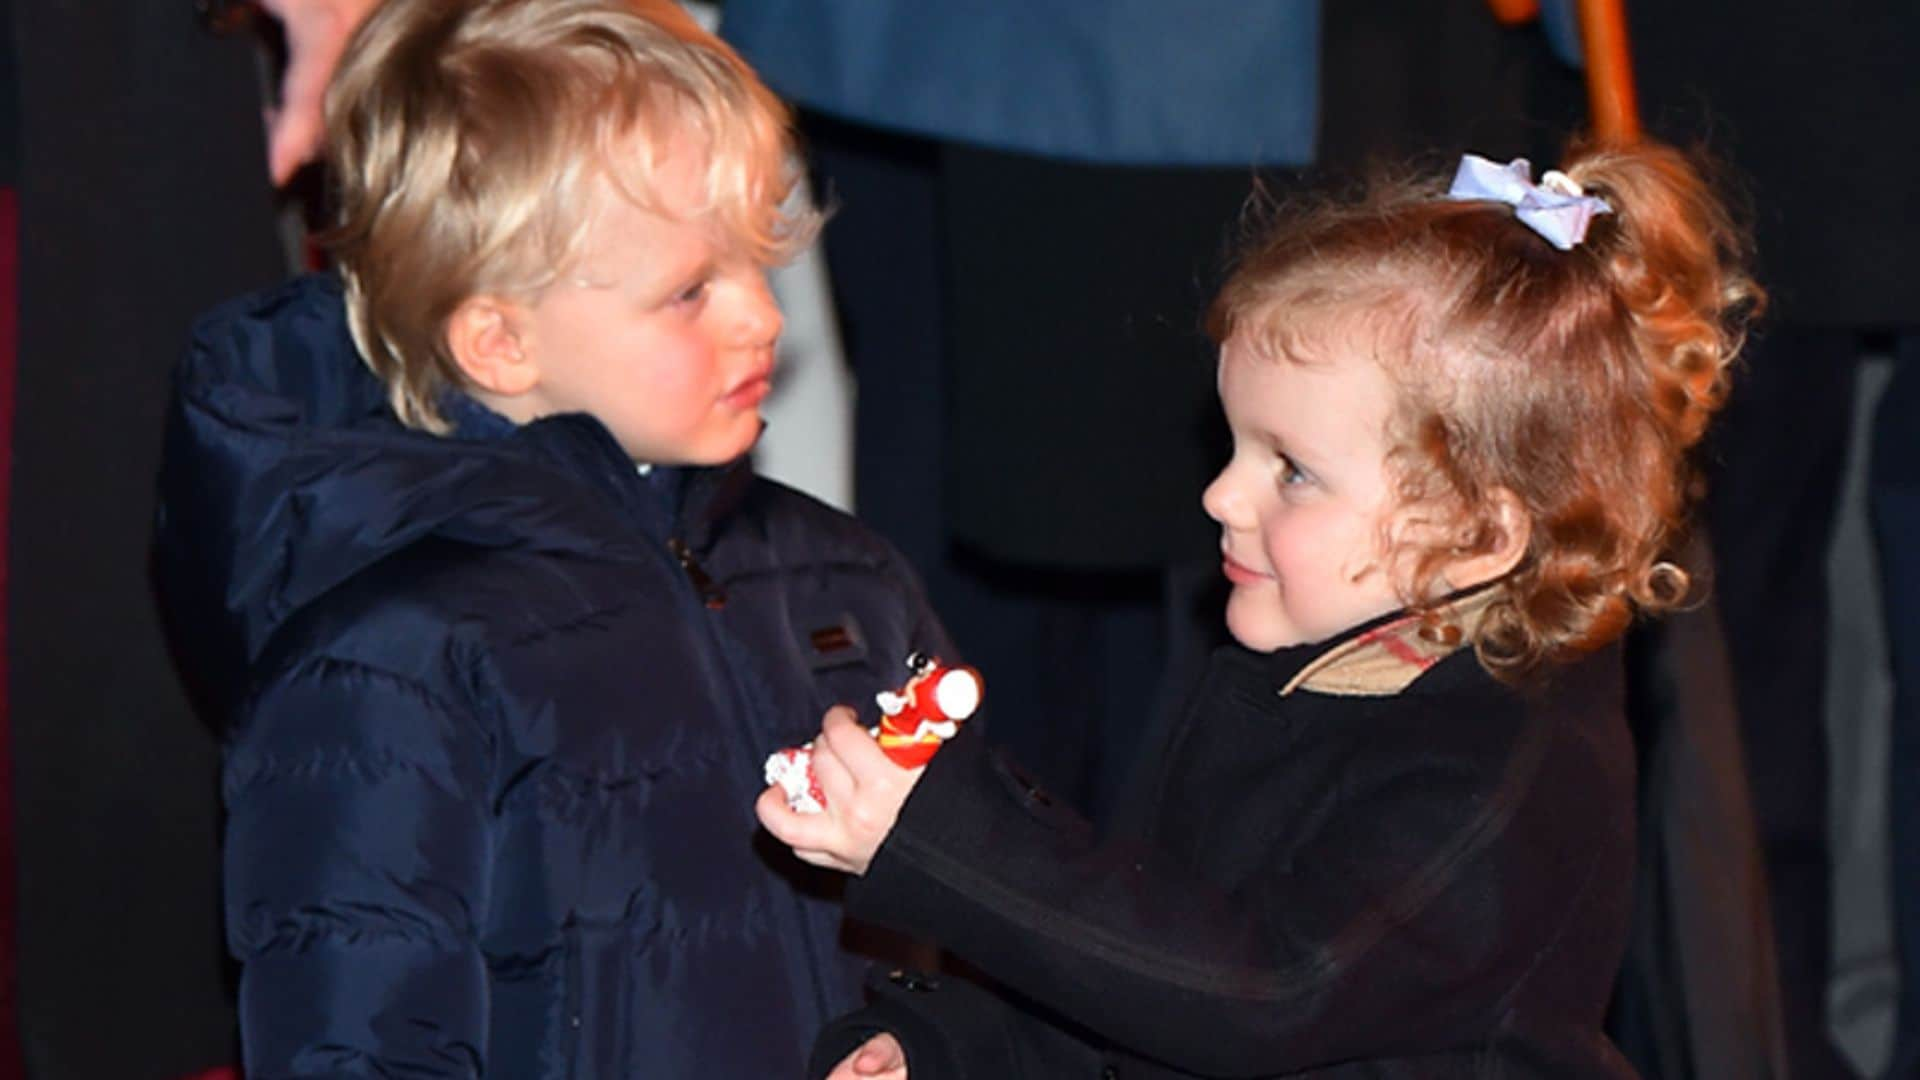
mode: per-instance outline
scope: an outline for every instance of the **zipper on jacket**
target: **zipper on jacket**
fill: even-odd
[[[793,987],[796,994],[812,991],[811,1011],[823,1021],[836,1013],[838,998],[827,989],[827,966],[832,961],[815,938],[810,909],[799,891],[789,888],[785,890],[786,903],[775,910],[784,909],[785,930],[780,936],[785,941],[796,944],[801,956],[800,971]],[[749,733],[741,745],[748,745],[757,737],[752,719],[762,696],[743,684],[742,668],[751,671],[752,659],[724,628],[720,620],[698,620],[704,622],[715,653],[724,664],[734,696],[734,711]],[[696,598],[709,610],[718,611],[726,606],[726,592],[698,562],[690,547],[679,536],[669,535],[664,545],[688,577]],[[757,761],[750,752],[745,756]]]
[[[722,610],[726,603],[726,593],[702,567],[684,542],[679,537],[669,537],[667,547],[686,574],[707,610]]]

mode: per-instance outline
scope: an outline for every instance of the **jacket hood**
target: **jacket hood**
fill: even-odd
[[[347,329],[341,284],[332,275],[313,275],[219,306],[198,321],[176,375],[162,461],[155,547],[155,574],[176,654],[201,693],[236,687],[241,673],[277,627],[295,612],[372,564],[430,536],[475,546],[616,555],[672,528],[674,509],[665,498],[646,498],[648,487],[604,427],[585,415],[553,417],[517,429],[501,421],[492,437],[438,436],[403,427],[388,408],[385,387],[363,364]]]

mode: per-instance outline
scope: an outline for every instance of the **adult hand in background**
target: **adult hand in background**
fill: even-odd
[[[263,8],[282,22],[289,61],[279,93],[278,105],[268,110],[270,176],[276,185],[284,184],[302,165],[316,157],[323,135],[322,102],[326,88],[350,36],[379,0],[260,0]]]

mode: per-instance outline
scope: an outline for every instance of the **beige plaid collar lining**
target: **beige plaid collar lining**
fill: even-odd
[[[1298,690],[1338,696],[1389,696],[1399,693],[1433,665],[1472,641],[1483,613],[1502,590],[1492,585],[1458,598],[1436,609],[1432,621],[1418,614],[1409,614],[1381,625],[1334,646],[1307,664],[1278,692],[1284,697]],[[1428,626],[1455,627],[1459,633],[1442,635],[1423,630]]]

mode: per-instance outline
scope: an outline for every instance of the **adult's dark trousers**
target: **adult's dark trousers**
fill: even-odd
[[[1185,445],[1162,452],[1159,471],[1120,465],[1121,450],[1165,443],[1164,435],[1103,429],[1099,443],[1078,437],[1086,418],[1056,414],[1060,428],[1044,453],[1021,451],[1011,462],[956,452],[956,447],[1032,447],[1037,433],[1016,416],[1022,407],[1043,408],[1018,376],[1028,364],[1083,370],[1089,361],[1046,345],[1070,330],[1075,346],[1101,356],[1100,335],[1120,331],[1062,314],[1061,305],[1087,305],[1103,291],[1077,271],[1080,245],[1038,238],[1067,227],[1047,193],[1027,189],[1005,201],[993,198],[980,174],[1006,166],[1060,181],[1062,166],[975,151],[806,114],[802,120],[817,189],[835,210],[823,240],[846,348],[859,384],[855,453],[857,512],[913,561],[960,648],[988,676],[990,734],[1060,796],[1100,816],[1119,791],[1147,719],[1179,696],[1168,669],[1199,668],[1179,658],[1206,653],[1198,638],[1218,630],[1217,606],[1200,595],[1215,578],[1172,567],[1164,541],[1141,541],[1140,529],[1096,529],[1088,513],[1135,514],[1177,455],[1194,462],[1204,452]],[[1103,414],[1131,383],[1110,367],[1101,395],[1082,395]],[[1211,416],[1205,355],[1192,358],[1199,394],[1186,404]],[[986,542],[961,534],[956,517],[1004,529]],[[1202,342],[1195,302],[1177,331]],[[975,227],[1026,241],[971,236],[956,243],[954,229]],[[1144,550],[1115,558],[1095,548],[1132,543]],[[1199,520],[1197,478],[1182,503]],[[955,411],[956,395],[969,393],[981,407]],[[1079,186],[1080,197],[1106,199],[1105,188]],[[1105,536],[1106,545],[1075,543],[1073,535]],[[1212,217],[1222,229],[1231,218],[1231,202]],[[1158,531],[1167,517],[1156,505],[1149,519]],[[988,317],[1003,296],[1013,305]]]
[[[1894,692],[1888,786],[1892,903],[1901,992],[1891,1077],[1920,1076],[1920,797],[1915,796],[1920,784],[1920,333],[1909,333],[1900,341],[1893,377],[1878,406],[1869,485],[1870,510],[1882,576],[1882,595]]]
[[[1707,449],[1708,509],[1716,567],[1715,591],[1724,617],[1741,727],[1772,904],[1791,1075],[1804,1080],[1852,1076],[1827,1035],[1825,1003],[1831,968],[1831,875],[1827,837],[1828,753],[1824,720],[1829,615],[1826,561],[1834,531],[1856,370],[1862,343],[1856,330],[1771,324],[1751,340],[1724,416]]]

